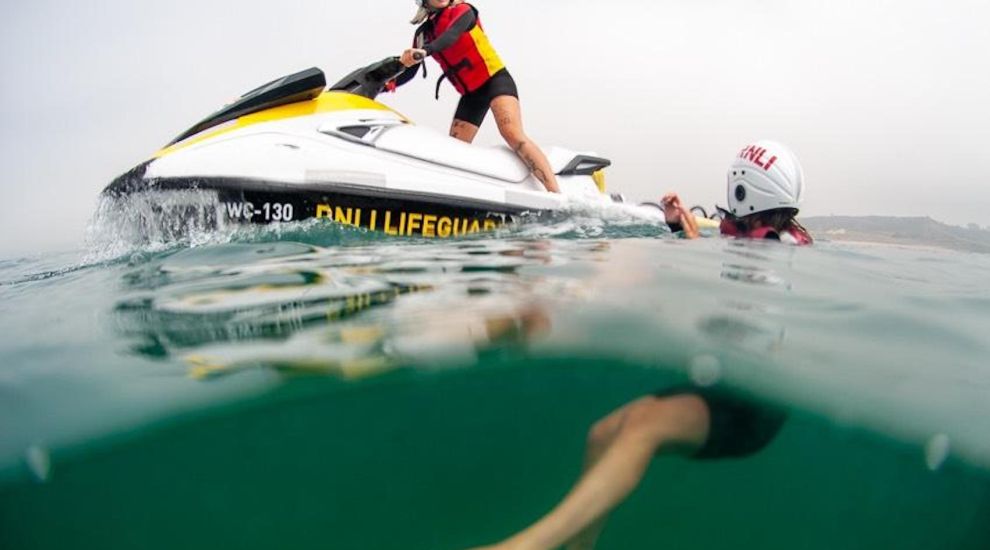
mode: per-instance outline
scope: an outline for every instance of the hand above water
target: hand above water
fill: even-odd
[[[668,193],[661,198],[661,204],[665,217],[665,221],[669,224],[681,224],[682,214],[685,210],[680,198],[676,193]]]
[[[667,193],[661,200],[661,205],[664,211],[665,221],[669,224],[680,224],[683,228],[686,237],[691,239],[699,237],[697,223],[693,214],[685,207],[676,193]]]

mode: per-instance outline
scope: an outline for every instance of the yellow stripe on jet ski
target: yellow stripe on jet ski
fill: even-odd
[[[272,108],[243,116],[233,121],[214,127],[155,153],[154,158],[160,158],[192,145],[235,130],[257,124],[322,113],[351,110],[374,110],[395,111],[379,102],[360,96],[344,92],[325,92],[314,100],[299,102]],[[396,112],[401,118],[406,119],[402,115]]]
[[[602,194],[606,193],[606,182],[604,170],[600,169],[592,173],[592,178],[595,184],[598,189]]]

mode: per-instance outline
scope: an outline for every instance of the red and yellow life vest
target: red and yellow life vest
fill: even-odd
[[[492,46],[483,29],[478,10],[468,3],[462,3],[443,10],[431,18],[432,25],[426,27],[425,38],[427,42],[432,42],[442,35],[462,15],[468,10],[473,10],[477,18],[477,22],[473,28],[462,34],[452,46],[441,52],[434,52],[433,56],[440,65],[446,77],[450,80],[461,95],[475,91],[486,83],[494,75],[506,67]]]
[[[802,246],[812,244],[813,241],[808,233],[792,225],[784,229],[782,233],[777,232],[773,227],[763,227],[747,230],[743,230],[730,219],[727,218],[722,220],[720,227],[720,234],[733,237],[761,240],[770,238],[774,235],[781,241]]]

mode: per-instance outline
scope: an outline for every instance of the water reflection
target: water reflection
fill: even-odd
[[[179,367],[198,380],[215,380],[258,368],[284,376],[315,375],[356,379],[410,367],[425,371],[485,364],[489,351],[519,354],[534,366],[546,355],[624,360],[652,369],[684,374],[697,384],[739,387],[780,397],[792,396],[838,417],[881,417],[873,424],[888,423],[919,403],[887,392],[893,379],[910,381],[919,393],[931,371],[913,366],[936,364],[937,342],[969,342],[956,346],[955,379],[941,373],[942,390],[952,395],[978,387],[971,382],[957,389],[946,381],[979,377],[975,358],[986,348],[972,338],[979,326],[941,323],[984,313],[979,297],[948,315],[933,315],[932,301],[944,308],[956,303],[956,294],[899,302],[894,310],[864,282],[862,265],[825,269],[835,261],[830,251],[801,250],[768,243],[639,239],[619,241],[500,240],[434,244],[415,242],[326,247],[290,242],[230,244],[190,249],[128,269],[120,282],[124,292],[114,295],[113,327],[130,354]],[[964,440],[934,419],[910,432],[948,433],[956,451]],[[877,407],[877,395],[894,396],[885,410]],[[829,385],[830,393],[807,390]]]
[[[117,303],[114,313],[115,328],[130,340],[130,352],[154,359],[178,358],[188,365],[191,376],[206,380],[261,366],[284,373],[314,373],[352,378],[376,374],[405,364],[430,362],[432,366],[472,360],[480,349],[510,344],[517,347],[546,327],[549,318],[531,292],[539,287],[540,277],[520,277],[518,269],[528,265],[549,265],[557,261],[546,243],[538,241],[466,243],[456,246],[420,246],[329,249],[295,243],[236,244],[188,250],[128,272],[123,280],[129,293]]]

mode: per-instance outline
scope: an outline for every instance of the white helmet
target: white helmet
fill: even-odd
[[[744,148],[737,156],[730,166],[727,177],[728,183],[727,189],[729,212],[738,217],[775,209],[788,208],[796,210],[800,208],[804,186],[803,179],[803,171],[797,157],[786,147],[774,141],[762,140]]]

